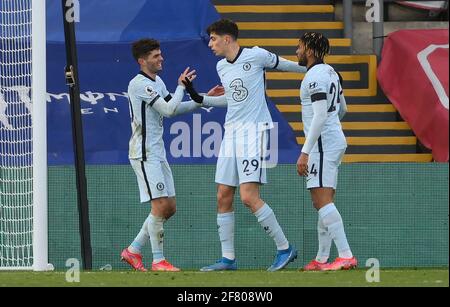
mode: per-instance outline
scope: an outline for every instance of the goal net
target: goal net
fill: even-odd
[[[46,87],[45,64],[45,0],[0,0],[0,270],[46,270],[50,268],[48,264],[47,221],[47,173],[46,140]]]

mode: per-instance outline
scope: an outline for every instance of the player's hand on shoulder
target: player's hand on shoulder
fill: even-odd
[[[196,77],[196,70],[194,70],[190,71],[190,67],[187,67],[183,73],[180,76],[178,80],[178,84],[186,86],[186,82],[192,82]]]
[[[207,96],[221,96],[225,94],[225,92],[224,87],[220,85],[216,85],[216,86],[209,90],[207,94]]]

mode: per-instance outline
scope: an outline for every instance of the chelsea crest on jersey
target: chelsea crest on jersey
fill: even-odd
[[[265,93],[265,78],[264,74],[266,68],[275,68],[278,64],[278,56],[261,48],[255,47],[253,48],[241,48],[235,60],[231,62],[226,59],[219,61],[217,65],[217,71],[225,90],[228,108],[224,125],[225,129],[242,129],[239,127],[247,127],[253,124],[259,131],[273,128],[273,123],[267,105]]]

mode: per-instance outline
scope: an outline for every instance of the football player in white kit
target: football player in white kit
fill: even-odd
[[[180,271],[165,259],[163,252],[163,241],[164,233],[163,224],[176,212],[175,192],[173,179],[171,170],[166,158],[166,154],[163,139],[163,117],[170,117],[192,111],[201,105],[193,101],[181,102],[184,95],[184,86],[181,80],[195,80],[195,70],[189,72],[189,67],[184,71],[179,78],[177,87],[173,97],[168,91],[162,79],[157,75],[162,69],[163,58],[161,52],[159,42],[153,39],[142,39],[133,43],[132,48],[133,56],[140,66],[141,70],[129,83],[128,92],[130,107],[132,134],[129,144],[129,159],[137,178],[140,194],[141,203],[151,202],[151,212],[142,227],[139,233],[129,247],[124,249],[121,254],[122,259],[130,264],[135,270],[146,271],[142,261],[141,248],[150,240],[153,254],[152,271]],[[215,86],[207,95],[223,95],[223,88]]]
[[[219,106],[228,107],[224,126],[225,130],[217,163],[215,179],[217,186],[217,203],[218,207],[217,222],[222,252],[222,258],[214,264],[201,268],[201,271],[236,270],[237,264],[235,257],[234,239],[235,219],[233,203],[236,187],[239,187],[240,196],[242,201],[255,216],[265,231],[274,241],[278,249],[274,261],[267,271],[276,271],[282,269],[297,257],[297,250],[286,238],[270,206],[260,198],[260,185],[267,182],[264,161],[268,137],[268,130],[274,126],[267,105],[265,93],[265,70],[269,68],[295,72],[306,72],[306,68],[298,66],[298,63],[284,59],[262,48],[241,48],[237,41],[238,35],[238,26],[230,20],[223,19],[210,25],[207,30],[210,37],[209,46],[216,55],[224,58],[217,63],[217,71],[226,94],[218,97],[205,97],[198,95],[190,82],[186,80],[186,88],[192,99],[206,106]]]
[[[329,40],[320,33],[307,32],[300,39],[296,53],[301,66],[306,66],[308,70],[301,84],[301,91],[302,117],[306,139],[297,162],[298,175],[306,177],[306,184],[311,194],[313,205],[318,211],[318,236],[319,246],[316,258],[305,266],[304,270],[336,270],[353,268],[357,266],[357,260],[353,255],[347,240],[341,216],[334,204],[334,198],[337,182],[338,168],[341,162],[347,146],[340,121],[345,114],[347,109],[342,87],[342,78],[331,66],[324,63],[324,56],[329,53]],[[339,255],[333,262],[327,263],[329,257],[332,240],[336,245]]]

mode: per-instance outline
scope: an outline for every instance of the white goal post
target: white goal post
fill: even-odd
[[[46,0],[0,0],[0,270],[27,270],[44,271],[54,269],[48,262],[48,233],[47,158],[46,90],[46,25],[45,18]]]

